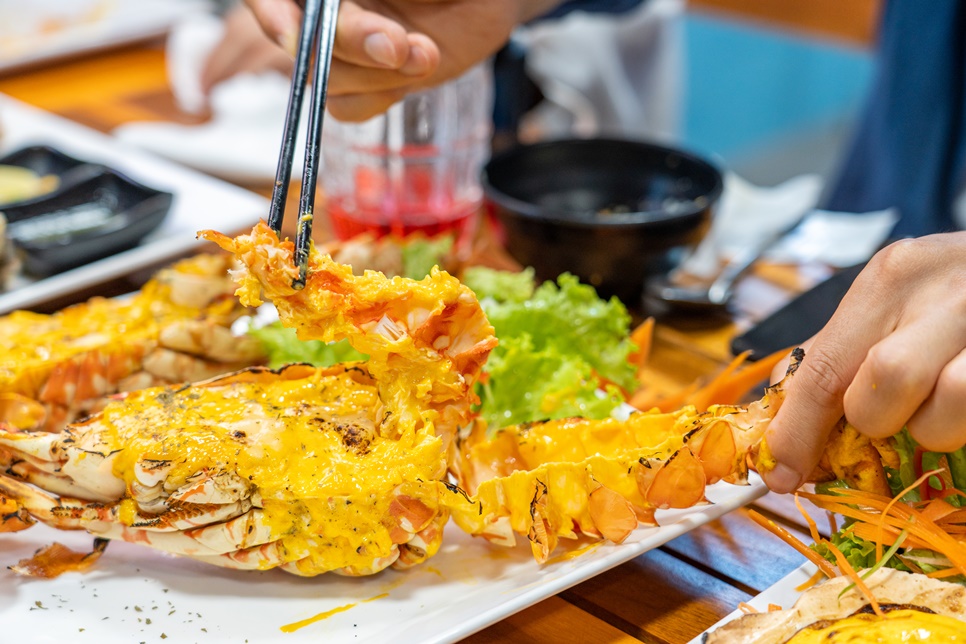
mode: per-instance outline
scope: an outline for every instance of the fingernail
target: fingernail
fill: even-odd
[[[386,66],[395,67],[397,63],[395,48],[388,36],[383,33],[374,33],[364,37],[363,46],[365,53],[376,62]]]
[[[779,462],[772,471],[762,475],[766,483],[771,490],[781,493],[786,493],[794,491],[800,486],[801,476],[798,472]]]
[[[421,47],[417,45],[411,45],[409,56],[406,62],[400,70],[404,74],[415,76],[421,76],[428,73],[431,65],[428,53]]]
[[[296,58],[299,37],[297,31],[286,31],[279,36],[279,44],[292,58]]]

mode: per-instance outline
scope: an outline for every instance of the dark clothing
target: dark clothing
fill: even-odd
[[[829,194],[825,208],[836,211],[863,212],[897,206],[901,217],[894,234],[914,236],[953,229],[952,207],[964,184],[964,157],[966,153],[966,75],[966,1],[924,2],[920,0],[889,0],[884,7],[879,38],[877,68],[867,103],[859,117],[855,134],[839,178]]]
[[[592,12],[598,12],[619,13],[628,11],[637,7],[645,0],[568,0],[570,1],[564,2],[555,9],[545,16],[546,18],[555,17],[559,17],[576,10]]]

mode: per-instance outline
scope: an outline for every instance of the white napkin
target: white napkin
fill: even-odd
[[[269,184],[274,180],[291,80],[275,71],[256,74],[239,74],[213,87],[208,101],[212,115],[208,122],[195,126],[158,122],[124,124],[113,132],[118,138],[183,164],[232,181],[249,184]],[[178,104],[187,112],[200,112],[207,103],[199,83],[204,62],[221,37],[222,24],[215,16],[206,15],[192,18],[176,26],[169,37],[167,51],[170,82]],[[306,120],[303,115],[296,151],[304,150]],[[296,154],[293,176],[300,176],[302,163],[301,154]]]
[[[521,137],[530,140],[571,136],[624,136],[653,140],[672,141],[678,131],[682,105],[685,1],[681,0],[650,0],[637,9],[620,14],[573,12],[561,19],[540,21],[517,30],[513,37],[527,49],[527,70],[540,87],[546,100],[524,118]]]
[[[814,261],[838,268],[851,266],[867,260],[877,251],[888,238],[900,216],[895,208],[861,214],[832,212],[816,210],[809,214],[801,225],[768,253],[768,259],[778,262],[800,263]]]
[[[726,173],[724,190],[709,233],[679,270],[695,276],[709,279],[719,272],[722,264],[747,247],[758,247],[795,226],[789,234],[765,254],[772,262],[793,263],[815,262],[834,267],[850,266],[869,259],[888,237],[899,217],[893,209],[870,213],[832,213],[815,209],[823,188],[823,181],[818,175],[800,175],[774,187],[758,187],[731,173]]]

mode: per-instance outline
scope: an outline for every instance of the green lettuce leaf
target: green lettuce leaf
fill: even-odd
[[[450,251],[454,241],[452,236],[445,235],[430,239],[412,239],[403,244],[401,249],[402,257],[403,277],[419,280],[427,276],[433,267],[442,264],[444,259]]]
[[[588,363],[579,357],[562,352],[556,345],[537,349],[529,335],[501,338],[499,348],[492,353],[487,363],[488,381],[477,390],[481,400],[480,413],[492,429],[530,421],[578,416],[594,418],[606,417],[624,400],[616,386],[607,386],[605,396],[598,393],[601,384]]]
[[[470,267],[465,270],[462,280],[477,296],[481,301],[492,300],[496,303],[522,303],[532,298],[536,287],[534,269],[528,268],[519,272],[502,271],[481,267]]]
[[[303,341],[297,338],[295,330],[282,326],[279,321],[260,328],[250,330],[249,334],[258,339],[269,358],[269,367],[276,368],[292,363],[306,363],[321,367],[339,363],[366,359],[365,355],[355,350],[344,340],[329,344],[317,340]]]
[[[532,273],[517,274],[475,268],[464,279],[477,294],[500,342],[487,361],[488,382],[477,389],[481,400],[479,412],[492,429],[527,421],[561,418],[577,415],[592,418],[607,417],[624,400],[619,389],[632,390],[636,385],[636,369],[627,359],[635,347],[629,338],[631,317],[619,299],[602,300],[591,286],[582,283],[573,275],[561,274],[556,283],[548,281],[533,289]]]

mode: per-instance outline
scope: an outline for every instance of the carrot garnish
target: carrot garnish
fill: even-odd
[[[954,568],[948,568],[944,569],[938,570],[932,572],[924,573],[928,577],[940,579],[950,577],[961,575],[962,573]]]
[[[931,476],[936,475],[939,471],[931,471],[922,474],[916,481],[906,488],[900,493],[890,500],[882,512],[879,519],[877,535],[881,536],[875,539],[876,547],[876,561],[882,558],[882,542],[881,535],[884,528],[886,517],[893,506],[903,497],[909,492],[926,483]],[[922,497],[924,501],[927,498]]]
[[[877,616],[882,617],[883,613],[876,599],[867,586],[848,561],[844,554],[833,544],[829,541],[824,542],[835,558],[838,566],[852,581],[856,588],[868,599],[873,610]],[[847,591],[848,587],[843,592]]]
[[[648,359],[653,341],[653,334],[655,323],[654,317],[649,317],[632,331],[630,335],[630,339],[637,348],[628,357],[628,361],[639,369],[645,365]]]
[[[818,543],[821,539],[815,522],[809,514],[805,510],[800,501],[800,496],[796,493],[794,497],[795,504],[797,508],[806,521],[809,529],[810,535],[814,542]]]
[[[750,518],[792,547],[820,569],[827,577],[832,578],[837,576],[834,569],[823,557],[803,543],[788,531],[774,522],[754,510],[749,510],[748,513]]]
[[[710,403],[723,404],[738,404],[741,400],[753,387],[767,380],[777,364],[790,353],[791,347],[775,352],[724,377],[717,384],[713,392],[709,392]],[[745,353],[738,357],[743,358]]]
[[[802,493],[802,496],[824,509],[854,520],[850,528],[856,536],[877,543],[876,559],[881,560],[881,547],[894,545],[904,530],[908,533],[903,546],[908,549],[926,549],[939,553],[949,561],[949,565],[960,574],[966,575],[966,542],[955,535],[964,535],[966,526],[954,522],[965,519],[962,509],[950,512],[946,501],[938,499],[912,504],[896,502],[902,495],[895,499],[872,493],[846,488],[834,488],[831,494]]]
[[[780,611],[782,610],[782,606],[777,604],[772,603],[768,603],[768,612],[773,612]]]
[[[802,592],[814,586],[821,580],[825,577],[825,573],[819,569],[805,582],[794,589],[798,592]]]
[[[739,602],[738,608],[742,613],[746,614],[755,614],[759,612],[755,607],[750,604],[746,602]]]

